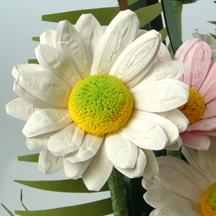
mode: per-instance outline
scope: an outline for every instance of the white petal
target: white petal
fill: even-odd
[[[171,110],[175,108],[179,107],[187,102],[189,97],[189,86],[177,80],[173,80],[167,79],[163,81],[157,81],[151,84],[146,85],[141,88],[135,87],[131,89],[130,90],[131,93],[133,97],[135,105],[135,108],[145,111],[154,112],[162,112]]]
[[[41,151],[39,156],[38,165],[39,170],[46,174],[49,174],[54,173],[58,171],[63,168],[63,157],[57,157],[53,155],[48,151]]]
[[[134,168],[137,160],[138,154],[138,150],[137,146],[127,139],[125,139],[120,130],[118,132],[106,135],[105,144],[108,158],[114,165],[124,169],[128,169],[126,168],[132,169]]]
[[[153,65],[149,71],[145,76],[142,81],[137,84],[139,86],[145,85],[147,84],[166,79],[179,79],[186,69],[184,63],[179,61],[161,61],[163,62],[158,62],[153,64]]]
[[[175,144],[171,145],[172,146],[168,146],[167,145],[166,150],[178,151],[182,145],[183,143],[181,138],[179,135],[178,139]]]
[[[86,133],[83,141],[77,152],[71,153],[65,156],[65,157],[68,161],[72,163],[83,162],[92,158],[98,151],[103,141],[104,137],[100,136],[96,136],[91,134]]]
[[[104,74],[108,74],[112,66],[121,53],[134,39],[136,35],[137,30],[139,26],[139,21],[135,13],[129,10],[125,10],[118,13],[117,15],[111,22],[107,28],[96,50],[92,68],[91,73],[91,75],[100,74],[100,73]]]
[[[13,90],[14,92],[27,102],[37,107],[42,108],[57,107],[55,106],[45,102],[34,96],[25,89],[22,87],[15,81],[14,83]]]
[[[78,70],[82,78],[85,78],[89,76],[92,62],[92,60],[90,52],[86,44],[82,38],[77,31],[70,22],[66,21],[60,21],[58,25],[56,39],[56,47],[59,49],[63,50],[63,51],[70,59],[74,64]]]
[[[158,112],[157,115],[159,115],[168,119],[174,123],[178,128],[180,133],[185,131],[187,128],[189,124],[189,121],[183,113],[177,109],[175,109],[165,112]]]
[[[152,30],[148,32],[141,36],[126,48],[119,57],[113,66],[109,74],[117,77],[121,80],[130,88],[132,87],[138,82],[142,79],[149,70],[154,62],[158,51],[160,46],[160,34],[154,30]]]
[[[91,161],[91,159],[83,162],[75,163],[71,163],[65,159],[63,159],[64,170],[67,177],[74,179],[78,179],[84,172],[89,165]]]
[[[146,166],[147,161],[146,160],[146,156],[144,152],[140,149],[139,150],[137,160],[135,167],[131,169],[123,169],[116,166],[114,167],[118,170],[123,174],[128,177],[131,178],[135,178],[140,177],[143,173]]]
[[[27,147],[31,150],[38,151],[47,151],[48,149],[48,141],[51,135],[52,137],[53,133],[53,132],[49,133],[48,133],[41,135],[29,138],[26,139],[26,143]]]
[[[54,47],[56,46],[56,31],[54,30],[47,30],[41,34],[40,37],[40,43],[43,44],[48,45]]]
[[[10,102],[6,105],[6,110],[7,114],[14,117],[22,120],[27,121],[31,115],[32,115],[34,111],[38,109],[39,108],[35,107],[31,104],[30,104],[22,99],[23,98],[18,98]]]
[[[92,160],[90,164],[87,169],[82,176],[84,182],[86,186],[89,190],[99,191],[101,189],[108,179],[112,171],[113,166],[111,162],[109,160],[106,154],[105,144],[102,144],[99,150],[95,156]]]
[[[138,119],[130,119],[130,121],[121,129],[124,133],[124,137],[126,137],[132,142],[138,146],[144,149],[153,150],[160,150],[164,148],[168,142],[167,136],[166,135],[162,128],[156,123],[149,121]]]
[[[158,164],[154,153],[152,152],[154,151],[143,149],[144,152],[146,157],[146,165],[144,171],[142,175],[143,176],[146,178],[151,178],[156,175],[158,174],[159,170]]]
[[[136,119],[144,120],[153,122],[157,124],[163,129],[167,136],[168,140],[167,146],[169,146],[176,142],[179,136],[179,131],[177,127],[174,123],[167,119],[155,114],[146,112],[140,110],[134,109],[134,110],[133,114],[131,118]]]
[[[89,48],[91,54],[93,57],[96,48],[100,42],[101,38],[103,34],[103,30],[100,24],[96,18],[91,14],[82,14],[76,23],[75,27],[79,33],[85,40],[86,43]]]
[[[58,130],[66,126],[72,122],[72,120],[69,113],[67,109],[39,109],[34,112],[26,123],[23,129],[23,134],[27,137],[31,137],[35,136],[54,131]]]
[[[67,107],[68,105],[68,99],[71,92],[71,87],[66,83],[62,80],[52,73],[43,71],[28,71],[30,72],[20,73],[18,71],[16,82],[22,87],[30,93],[41,100],[53,105],[63,107]]]
[[[73,124],[70,124],[61,130],[57,132],[53,135],[51,136],[48,142],[48,148],[51,153],[56,156],[60,156],[66,154],[77,151],[80,146],[82,143],[85,133],[85,132],[80,129],[75,123],[71,123]]]

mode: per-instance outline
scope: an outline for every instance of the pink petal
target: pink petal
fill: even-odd
[[[183,144],[191,148],[193,148],[199,150],[207,150],[209,148],[210,144],[210,139],[201,132],[195,131],[197,132],[185,132],[180,134],[181,138],[182,138]]]
[[[204,132],[205,135],[214,136],[216,136],[216,130],[212,131],[208,131]]]
[[[165,43],[161,43],[159,51],[157,55],[157,61],[167,61],[172,60],[170,53],[168,49],[164,44]]]
[[[210,103],[206,105],[206,110],[203,116],[202,115],[202,119],[205,119],[210,118],[216,116],[216,98],[215,100],[210,102]]]
[[[216,129],[216,116],[215,118],[205,119],[203,119],[198,122],[193,124],[188,127],[187,131],[192,131],[196,130],[203,131],[211,131],[215,129]]]

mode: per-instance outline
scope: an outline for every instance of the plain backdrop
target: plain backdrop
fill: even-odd
[[[117,1],[113,0],[97,0],[91,1],[85,0],[81,1],[75,0],[30,0],[2,0],[0,4],[0,64],[1,68],[0,79],[0,125],[1,123],[0,134],[1,139],[0,146],[0,202],[5,204],[11,211],[18,210],[23,210],[20,200],[20,190],[23,189],[23,201],[29,210],[34,210],[54,208],[79,204],[85,202],[89,202],[109,197],[109,193],[107,192],[92,194],[84,194],[80,195],[68,193],[63,194],[38,190],[17,184],[13,179],[28,180],[38,180],[61,179],[67,178],[62,170],[56,174],[46,175],[38,171],[37,164],[26,163],[17,161],[17,156],[35,153],[27,149],[25,142],[25,138],[21,131],[25,122],[8,116],[5,111],[5,105],[18,96],[12,91],[14,79],[10,73],[14,65],[27,63],[28,59],[35,59],[34,50],[38,43],[31,41],[32,36],[39,36],[45,29],[56,29],[57,24],[48,22],[41,22],[42,15],[84,9],[104,7],[112,7],[117,5]],[[216,20],[215,10],[216,6],[212,0],[199,0],[198,2],[191,4],[184,5],[182,15],[183,37],[183,41],[190,40],[195,29],[202,29],[215,34],[215,26],[206,22]],[[4,209],[0,206],[0,216],[8,215]]]

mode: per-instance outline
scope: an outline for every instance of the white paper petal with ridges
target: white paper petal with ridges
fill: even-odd
[[[72,122],[69,112],[67,109],[39,109],[34,112],[26,123],[23,129],[23,134],[27,137],[31,137],[35,136],[54,131],[59,130],[63,128]]]
[[[144,171],[142,175],[143,176],[146,178],[151,178],[156,175],[158,174],[159,170],[158,164],[154,153],[152,152],[154,151],[143,149],[144,152],[146,157],[146,165]]]
[[[75,123],[71,123],[73,124],[70,124],[61,130],[57,132],[53,135],[51,136],[48,142],[48,148],[51,153],[56,156],[59,156],[67,154],[73,152],[77,151],[82,143],[85,133],[85,132],[78,127]]]
[[[107,155],[109,159],[114,165],[124,169],[133,169],[136,164],[137,160],[138,152],[138,147],[133,143],[129,140],[124,137],[121,131],[119,131],[114,133],[106,135],[105,143],[104,143],[106,147]]]
[[[183,143],[181,137],[179,136],[175,144],[174,144],[170,146],[166,146],[165,150],[166,149],[167,150],[178,151],[182,145]]]
[[[24,100],[29,103],[39,108],[52,108],[57,106],[55,106],[50,104],[43,101],[29,93],[27,90],[22,87],[15,81],[13,87],[13,91],[18,95]]]
[[[48,133],[37,136],[29,138],[26,139],[26,143],[27,147],[31,150],[38,151],[47,151],[48,149],[48,142],[49,138],[56,132],[52,132]]]
[[[164,149],[168,142],[168,140],[167,136],[162,128],[157,123],[145,120],[137,119],[130,119],[130,121],[120,130],[124,133],[125,140],[129,140],[141,148],[151,150],[159,150]]]
[[[130,91],[134,100],[135,106],[135,108],[145,111],[154,112],[162,112],[171,110],[175,108],[179,107],[187,102],[189,97],[189,86],[177,80],[173,80],[167,79],[166,80],[154,82],[154,83],[143,86],[141,87],[143,88],[139,88],[133,87],[135,88],[130,89]]]
[[[139,21],[135,13],[129,10],[125,10],[118,13],[117,15],[111,22],[107,28],[95,52],[95,55],[91,72],[91,75],[102,74],[109,74],[109,72],[114,63],[119,56],[122,52],[134,39],[139,26]]]
[[[46,174],[49,174],[54,173],[58,171],[63,168],[63,157],[57,157],[53,155],[48,151],[41,151],[39,156],[38,165],[39,170]]]
[[[89,190],[99,191],[101,189],[108,179],[112,171],[113,167],[112,163],[110,161],[107,156],[106,151],[105,145],[103,144],[102,144],[99,150],[82,176],[84,182],[86,186]]]
[[[184,63],[179,61],[161,61],[163,62],[158,62],[153,64],[153,65],[149,71],[144,77],[141,82],[138,83],[137,86],[140,86],[155,82],[156,81],[158,81],[166,79],[176,79],[176,80],[180,78],[186,69]]]
[[[123,169],[116,166],[114,167],[124,175],[130,178],[136,178],[142,176],[143,173],[146,166],[146,164],[147,162],[145,153],[140,149],[138,149],[138,155],[136,164],[134,168],[132,169]]]
[[[54,47],[56,47],[56,31],[54,30],[47,30],[43,32],[40,36],[40,44],[44,44],[47,45]]]
[[[157,124],[163,129],[167,136],[168,140],[167,146],[169,146],[175,143],[177,140],[179,136],[179,131],[177,127],[174,123],[167,119],[155,114],[146,112],[140,110],[134,109],[134,111],[131,117],[131,119],[136,119],[145,120],[153,122]]]
[[[82,143],[77,152],[71,153],[65,156],[65,157],[68,161],[72,163],[83,162],[90,159],[95,156],[95,155],[100,147],[103,141],[104,137],[100,136],[95,136],[91,134],[85,133],[85,136]]]
[[[33,106],[34,105],[30,104],[22,99],[23,98],[17,98],[10,102],[6,105],[6,110],[7,114],[14,117],[22,120],[27,121],[29,118],[38,108]]]
[[[75,27],[79,33],[85,40],[86,43],[89,48],[91,55],[94,56],[94,53],[96,48],[100,42],[101,38],[103,35],[103,30],[100,24],[96,18],[91,14],[82,14],[76,23]]]
[[[67,160],[64,157],[63,161],[64,171],[67,177],[74,179],[76,179],[80,178],[85,171],[86,169],[89,165],[91,161],[91,159],[83,162],[75,163],[71,163]]]
[[[92,58],[89,50],[85,42],[71,23],[65,20],[64,21],[60,21],[58,24],[56,38],[56,46],[57,48],[62,50],[70,59],[73,62],[80,74],[80,75],[83,79],[89,76],[92,63]]]
[[[67,107],[68,105],[68,99],[71,92],[71,87],[65,82],[54,74],[50,72],[41,71],[29,71],[31,72],[21,73],[16,73],[17,77],[16,81],[19,85],[25,89],[31,94],[40,99],[50,104],[61,107]]]
[[[132,88],[135,84],[141,80],[149,70],[153,64],[155,60],[157,53],[159,49],[161,40],[160,39],[160,33],[156,32],[155,30],[151,30],[138,38],[124,50],[115,63],[112,68],[109,74],[115,76],[121,80],[126,84],[128,88]]]
[[[187,128],[189,124],[189,121],[183,113],[177,109],[172,109],[174,110],[171,110],[167,112],[157,112],[157,115],[159,115],[166,118],[174,123],[178,128],[180,133],[185,131]]]

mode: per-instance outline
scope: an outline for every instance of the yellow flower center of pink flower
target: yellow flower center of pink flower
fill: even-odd
[[[216,216],[216,183],[215,183],[211,185],[206,191],[201,200],[201,209],[203,216]]]
[[[129,91],[123,82],[116,77],[104,74],[97,74],[99,75],[90,76],[79,82],[73,89],[71,94],[69,98],[68,107],[70,115],[75,123],[83,130],[89,133],[97,136],[101,136],[109,133],[117,131],[125,125],[128,121],[133,109],[133,99]]]
[[[203,97],[201,96],[199,92],[192,88],[190,88],[190,96],[188,102],[184,105],[178,108],[188,119],[190,123],[190,125],[200,121],[205,112],[206,108],[205,107],[205,101]]]

